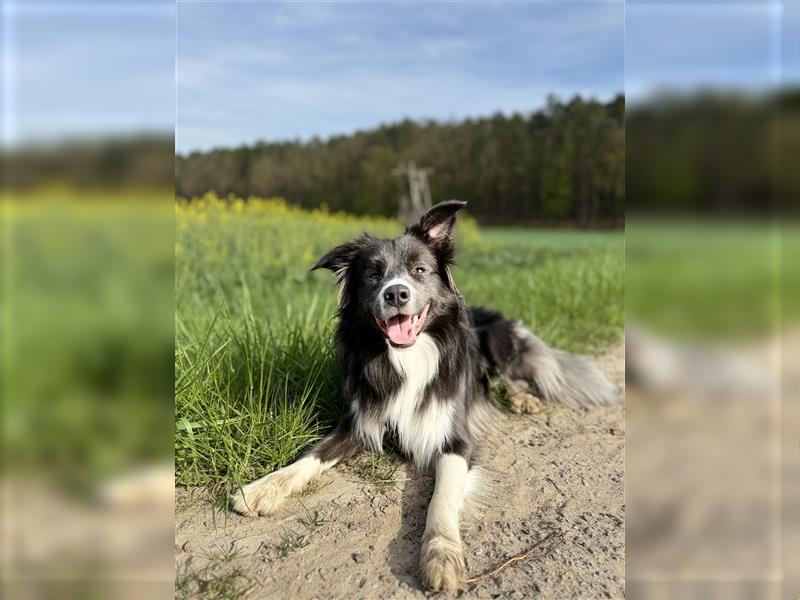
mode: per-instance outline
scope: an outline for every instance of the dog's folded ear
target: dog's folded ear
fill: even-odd
[[[424,214],[417,223],[410,226],[406,229],[406,233],[422,238],[432,249],[452,249],[452,238],[455,225],[456,213],[467,205],[465,201],[449,200],[437,204]]]
[[[313,271],[322,268],[328,269],[336,275],[337,279],[341,282],[346,275],[348,268],[360,251],[364,249],[373,238],[365,233],[357,238],[349,242],[337,246],[330,250],[317,260],[310,270]]]

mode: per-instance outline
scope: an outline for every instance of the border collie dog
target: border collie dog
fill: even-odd
[[[474,504],[487,480],[476,465],[478,446],[494,407],[490,389],[490,378],[501,378],[512,394],[524,394],[576,408],[618,402],[617,392],[592,361],[550,348],[519,322],[507,320],[496,312],[468,307],[453,280],[450,269],[454,254],[453,235],[456,213],[467,203],[449,200],[435,206],[401,236],[391,239],[379,239],[366,234],[327,252],[311,269],[325,268],[336,274],[341,290],[336,337],[344,371],[344,389],[351,408],[331,433],[308,450],[299,460],[237,490],[231,499],[232,509],[244,515],[265,515],[274,512],[290,494],[301,491],[309,482],[344,459],[351,458],[363,450],[382,451],[385,436],[391,436],[397,447],[419,467],[435,467],[435,487],[428,511],[419,562],[423,586],[434,591],[457,589],[466,576],[459,525],[460,514]]]

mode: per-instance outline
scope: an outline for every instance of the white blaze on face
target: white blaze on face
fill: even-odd
[[[401,285],[405,287],[409,290],[409,302],[413,301],[412,295],[413,293],[412,286],[405,280],[401,278],[393,278],[382,287],[379,293],[379,300],[381,311],[383,312],[387,311],[387,307],[384,296],[387,290],[392,286],[397,285]]]
[[[420,314],[408,314],[406,307],[397,307],[397,313],[388,318],[376,318],[379,326],[391,343],[397,347],[409,347],[415,343],[418,335],[423,328],[429,305],[426,305]],[[394,310],[388,307],[384,296],[391,287],[397,285],[402,286],[408,290],[409,296],[407,303],[412,308],[415,304],[413,296],[414,292],[412,285],[402,278],[393,278],[383,286],[379,292],[379,300],[380,314]]]

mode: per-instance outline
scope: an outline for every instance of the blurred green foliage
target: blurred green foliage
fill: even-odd
[[[800,183],[800,170],[796,168],[800,154],[800,88],[795,87],[763,95],[708,90],[690,93],[657,95],[628,108],[626,119],[627,216],[642,215],[684,218],[690,215],[703,215],[707,217],[775,217],[779,215],[797,215],[797,190]]]
[[[3,467],[6,474],[33,476],[42,474],[80,492],[99,478],[118,473],[121,469],[158,459],[170,459],[173,375],[170,358],[174,331],[169,309],[175,299],[172,275],[174,224],[169,192],[115,192],[111,203],[107,192],[78,192],[64,188],[49,188],[5,197],[3,208],[3,374]]]
[[[788,254],[796,250],[797,226],[771,222],[684,220],[648,220],[628,219],[626,227],[626,308],[628,319],[647,324],[649,330],[684,339],[728,341],[749,336],[767,334],[796,321],[800,315],[800,296],[796,292],[796,258]]]

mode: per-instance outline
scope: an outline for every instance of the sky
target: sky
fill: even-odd
[[[2,11],[3,139],[5,145],[12,146],[27,142],[52,142],[67,137],[100,137],[111,134],[124,135],[149,131],[172,133],[175,119],[175,4],[170,0],[152,0],[88,2],[65,0],[50,2],[1,0]]]
[[[724,2],[704,0],[672,0],[668,2],[649,0],[628,0],[626,7],[625,89],[627,100],[636,102],[661,86],[681,90],[702,88],[733,89],[755,91],[774,88],[788,81],[797,79],[797,38],[800,31],[796,0],[784,3],[772,0],[728,0]]]
[[[800,80],[800,2],[765,0],[627,0],[571,0],[520,2],[293,3],[194,0],[4,0],[0,6],[2,18],[2,141],[8,146],[35,140],[123,135],[148,131],[177,132],[176,146],[180,152],[268,140],[300,139],[344,133],[410,117],[450,120],[501,112],[536,110],[551,92],[565,99],[576,93],[605,100],[624,89],[628,101],[634,101],[661,87],[692,89],[702,87],[761,89]]]
[[[177,120],[177,148],[180,152],[268,140],[324,138],[406,118],[452,120],[512,111],[529,112],[542,106],[550,93],[565,98],[578,94],[606,100],[624,90],[623,2],[435,3],[302,3],[298,4],[181,2],[178,7]]]

